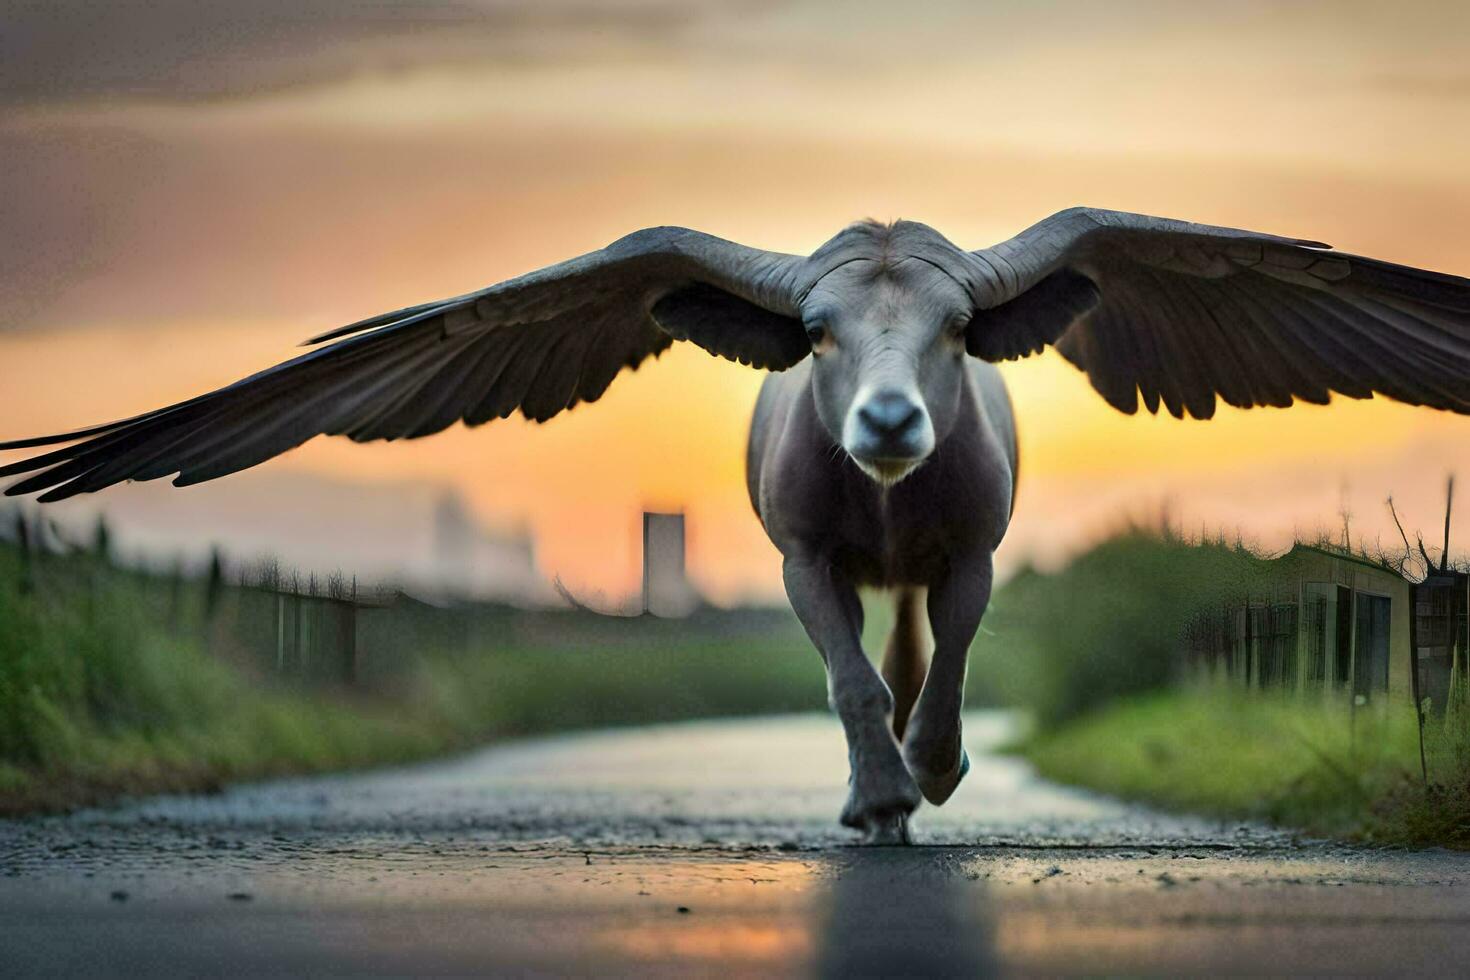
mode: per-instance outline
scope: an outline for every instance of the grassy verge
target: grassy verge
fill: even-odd
[[[1020,751],[1048,778],[1170,808],[1234,818],[1262,819],[1312,833],[1394,845],[1431,845],[1470,848],[1470,770],[1463,741],[1431,736],[1429,744],[1430,786],[1423,785],[1413,717],[1407,709],[1381,716],[1366,709],[1353,715],[1341,704],[1311,704],[1254,693],[1191,687],[1122,700],[1035,735]]]
[[[1103,542],[1054,573],[1023,571],[998,590],[986,615],[983,633],[975,645],[967,686],[968,702],[997,701],[1027,709],[1043,724],[1060,723],[1115,700],[1168,686],[1178,674],[1181,630],[1198,611],[1218,604],[1223,596],[1250,591],[1270,574],[1270,566],[1247,550],[1218,543],[1191,544],[1166,536],[1135,531]]]
[[[128,695],[137,701],[178,699],[163,710],[124,718],[101,716],[82,704],[59,704],[38,691],[32,692],[25,750],[0,761],[0,814],[59,809],[149,792],[210,790],[232,781],[277,775],[325,771],[416,760],[502,737],[590,727],[777,711],[814,710],[823,707],[824,685],[814,656],[795,662],[783,650],[729,649],[717,642],[695,642],[681,649],[637,648],[610,651],[499,648],[453,656],[429,654],[392,694],[279,690],[184,643],[144,634],[133,651],[150,670],[128,682]]]
[[[0,815],[50,810],[156,791],[206,790],[234,780],[407,761],[457,749],[501,736],[734,714],[820,709],[826,697],[821,664],[790,617],[762,613],[702,614],[687,621],[612,620],[581,613],[498,613],[453,649],[394,649],[395,669],[371,682],[340,684],[276,671],[237,646],[238,631],[228,612],[206,617],[203,585],[121,569],[94,555],[46,556],[36,568],[19,549],[0,543]]]
[[[602,653],[567,650],[497,649],[456,657],[428,655],[395,695],[277,691],[184,645],[147,637],[141,647],[152,666],[166,668],[167,686],[184,698],[179,710],[130,721],[105,721],[89,712],[40,703],[29,734],[38,751],[0,763],[0,815],[53,810],[153,792],[213,790],[231,781],[413,761],[503,737],[605,726],[767,712],[821,709],[824,690],[821,677],[801,677],[781,651],[727,650],[709,642],[678,650],[638,649]],[[136,685],[150,695],[150,680]]]

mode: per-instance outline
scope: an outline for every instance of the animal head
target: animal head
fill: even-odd
[[[972,258],[925,225],[902,221],[890,226],[864,222],[846,229],[813,254],[811,261],[820,271],[800,301],[799,314],[811,348],[813,393],[821,421],[831,436],[868,475],[886,486],[902,479],[924,462],[955,425],[965,375],[966,331],[973,315],[973,301],[965,284]]]

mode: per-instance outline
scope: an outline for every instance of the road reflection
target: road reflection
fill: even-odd
[[[715,970],[741,975],[843,977],[977,977],[998,973],[992,909],[963,850],[946,848],[852,848],[833,849],[815,860],[722,863],[689,858],[650,877],[638,876],[653,895],[667,896],[666,886],[677,880],[676,901],[689,903],[676,909],[662,901],[631,917],[617,914],[580,953],[588,964],[638,962],[646,969],[670,968],[702,974]]]
[[[808,924],[802,921],[710,922],[691,921],[683,923],[650,923],[609,933],[603,940],[611,951],[633,959],[648,961],[676,960],[693,969],[718,965],[757,968],[773,973],[810,960],[814,938]]]
[[[610,954],[613,962],[635,961],[650,967],[662,964],[701,974],[717,969],[753,975],[769,976],[808,971],[818,941],[813,908],[819,901],[828,872],[821,862],[756,860],[730,862],[694,857],[664,862],[636,873],[640,895],[650,900],[646,908],[599,931],[593,940],[593,963]]]
[[[836,868],[826,903],[815,973],[824,977],[882,976],[965,977],[989,976],[999,972],[993,952],[993,924],[982,889],[968,879],[954,852],[944,848],[854,848],[833,859]]]

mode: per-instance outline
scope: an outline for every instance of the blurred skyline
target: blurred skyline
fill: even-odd
[[[0,438],[22,437],[125,416],[223,384],[286,357],[303,337],[368,314],[469,290],[596,248],[638,227],[679,223],[761,247],[807,253],[855,218],[920,219],[967,248],[988,245],[1065,206],[1088,204],[1319,239],[1351,252],[1469,275],[1470,9],[1458,3],[1256,2],[1210,5],[1152,2],[836,3],[507,0],[407,3],[283,2],[236,5],[65,2],[10,4],[0,26],[0,228]],[[779,560],[750,511],[743,483],[743,441],[760,374],[681,344],[589,404],[539,427],[517,419],[413,442],[364,446],[322,438],[261,468],[282,478],[175,490],[163,481],[69,503],[66,517],[114,508],[122,535],[164,528],[184,495],[193,524],[243,553],[268,516],[293,512],[292,475],[328,480],[344,494],[407,482],[454,489],[482,524],[530,530],[543,574],[614,596],[638,589],[640,510],[681,508],[688,513],[690,576],[716,601],[780,595]],[[1269,547],[1351,516],[1353,534],[1396,539],[1382,500],[1392,492],[1408,525],[1438,543],[1445,472],[1470,469],[1470,420],[1375,400],[1246,412],[1225,409],[1209,423],[1117,415],[1056,354],[1005,367],[1023,438],[1019,506],[1000,564],[1054,563],[1131,515],[1169,511],[1183,528],[1237,531]],[[359,528],[341,531],[346,562],[352,535],[394,535],[392,510],[364,508]],[[1460,507],[1455,539],[1470,545],[1470,509]]]

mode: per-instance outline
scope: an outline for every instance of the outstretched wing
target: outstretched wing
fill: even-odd
[[[676,339],[690,340],[719,355],[763,368],[784,369],[810,352],[792,299],[798,258],[749,248],[683,228],[657,228],[635,233],[596,252],[473,293],[376,317],[315,337],[310,343],[334,342],[221,389],[140,416],[67,434],[0,443],[0,451],[67,444],[0,468],[0,477],[32,473],[5,491],[9,495],[43,492],[40,501],[59,500],[128,480],[151,480],[178,473],[175,485],[189,485],[224,476],[281,454],[320,434],[343,435],[357,441],[422,437],[462,420],[473,426],[518,411],[537,422],[602,395],[617,374],[661,352]]]
[[[967,340],[970,352],[993,361],[1025,356],[1051,344],[1086,373],[1099,394],[1122,412],[1135,413],[1140,393],[1148,411],[1210,418],[1218,396],[1232,406],[1288,406],[1296,399],[1325,404],[1333,391],[1359,399],[1380,393],[1400,401],[1470,414],[1470,280],[1331,251],[1325,244],[1120,212],[1079,208],[1057,213],[998,246],[975,252],[984,282]]]

